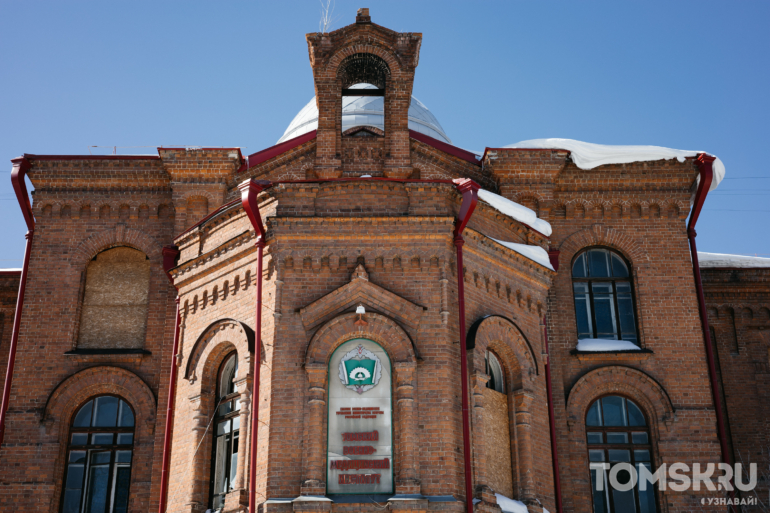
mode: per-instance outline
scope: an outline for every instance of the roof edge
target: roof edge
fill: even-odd
[[[416,131],[409,129],[409,137],[418,141],[433,147],[448,154],[471,163],[481,168],[481,160],[478,159],[476,154],[436,139]]]

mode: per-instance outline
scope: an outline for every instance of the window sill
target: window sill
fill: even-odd
[[[610,361],[646,360],[653,356],[654,352],[649,349],[641,348],[637,350],[625,350],[595,351],[579,351],[576,349],[571,350],[570,354],[576,357],[581,361],[595,361],[595,360]]]
[[[152,352],[142,349],[112,349],[90,348],[88,349],[82,348],[65,352],[64,356],[71,358],[75,361],[82,362],[104,361],[111,362],[140,362],[144,357],[151,356]]]

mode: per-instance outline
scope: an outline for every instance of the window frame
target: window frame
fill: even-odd
[[[596,312],[592,282],[612,283],[612,287],[615,329],[615,333],[618,338],[605,340],[623,340],[618,305],[618,296],[616,282],[629,282],[632,307],[634,318],[634,330],[636,337],[636,341],[630,341],[641,348],[641,342],[637,304],[637,296],[635,288],[635,276],[634,269],[629,260],[621,253],[613,248],[599,245],[586,247],[575,253],[570,265],[570,275],[574,310],[576,318],[575,327],[578,338],[581,341],[577,318],[578,314],[576,293],[574,287],[575,282],[586,283],[590,302],[590,309],[592,338],[599,340],[597,333]],[[605,250],[612,254],[617,255],[625,265],[628,272],[628,277],[575,277],[573,273],[575,263],[580,256],[597,249]]]
[[[235,475],[228,476],[232,463],[232,451],[235,438],[233,427],[233,421],[240,416],[240,409],[235,408],[236,401],[240,399],[241,393],[233,383],[234,391],[223,396],[221,392],[223,374],[231,358],[235,359],[235,368],[233,378],[237,378],[238,358],[237,351],[232,351],[225,356],[220,365],[217,375],[216,401],[213,420],[210,483],[209,490],[209,508],[214,512],[222,508],[214,509],[214,501],[216,496],[221,496],[223,501],[230,490],[232,483],[239,469],[237,467]],[[224,464],[225,476],[228,480],[228,489],[221,493],[215,493],[217,457],[217,435],[219,424],[229,423],[230,429],[230,438],[225,451],[225,460]],[[232,404],[231,411],[222,416],[219,412],[220,408],[228,402]],[[241,425],[238,429],[238,451],[244,450],[240,435]]]
[[[628,450],[630,455],[630,461],[626,462],[638,469],[637,463],[646,463],[642,461],[636,462],[634,450],[647,450],[649,454],[650,471],[654,471],[655,455],[651,425],[647,413],[638,405],[636,400],[617,393],[608,393],[596,397],[588,403],[584,416],[584,422],[586,449],[585,455],[588,462],[589,481],[592,512],[595,511],[593,483],[591,473],[594,469],[590,468],[591,463],[600,463],[591,461],[590,452],[600,450],[604,453],[602,463],[610,463],[610,468],[604,471],[604,484],[608,513],[624,513],[618,511],[614,504],[614,497],[609,480],[609,474],[612,468],[611,462],[609,458],[608,450]],[[607,397],[616,397],[623,398],[626,402],[631,401],[641,413],[645,422],[645,426],[606,426],[604,420],[604,412],[601,413],[603,426],[588,426],[588,416],[593,405]],[[629,442],[624,444],[614,443],[588,443],[588,432],[602,432],[603,440],[607,440],[606,434],[615,432],[630,433]],[[632,489],[637,513],[641,513],[641,503],[639,485],[637,480],[637,485]],[[633,443],[632,432],[643,432],[647,434],[648,440],[647,444]],[[661,513],[658,497],[658,487],[656,483],[653,487],[654,504],[656,513]]]
[[[485,351],[485,371],[489,378],[486,384],[486,388],[502,394],[506,394],[506,380],[505,371],[500,358],[495,352],[487,348]],[[498,390],[494,387],[489,385],[496,382],[495,376],[493,374],[494,370],[489,358],[490,354],[495,360],[500,372],[500,386],[502,390]]]
[[[84,513],[85,506],[84,501],[87,496],[92,484],[89,480],[89,470],[91,466],[91,453],[110,451],[109,471],[107,480],[108,486],[108,503],[107,512],[111,512],[114,506],[115,494],[115,481],[117,477],[115,470],[119,464],[116,460],[118,451],[131,451],[131,460],[128,464],[128,498],[130,502],[130,495],[137,422],[136,412],[130,402],[117,394],[105,393],[91,396],[81,403],[72,413],[69,425],[66,449],[60,498],[58,511],[61,513],[64,509],[70,463],[70,456],[73,451],[84,452],[86,453],[81,484],[80,500],[77,513]],[[133,418],[133,425],[129,427],[118,427],[120,409],[116,414],[116,427],[95,427],[91,425],[84,427],[73,426],[78,414],[90,401],[94,403],[100,397],[114,397],[127,406],[131,411]],[[71,442],[74,433],[85,433],[90,441],[92,433],[115,433],[113,444],[95,444],[89,443],[76,445]],[[118,435],[129,432],[132,436],[131,444],[117,444]],[[93,424],[93,405],[89,424]]]

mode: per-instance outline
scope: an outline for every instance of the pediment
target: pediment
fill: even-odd
[[[361,303],[368,311],[383,314],[412,329],[417,329],[425,308],[409,301],[369,281],[368,274],[363,265],[359,265],[353,273],[350,282],[346,284],[299,310],[305,330],[310,331],[325,322],[345,312],[352,311]]]

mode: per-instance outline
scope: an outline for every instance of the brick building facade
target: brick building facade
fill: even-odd
[[[360,10],[355,23],[331,33],[306,35],[316,90],[317,126],[247,158],[236,148],[161,148],[153,156],[24,156],[13,163],[34,184],[34,231],[0,459],[0,511],[131,511],[192,512],[245,510],[252,492],[263,511],[372,511],[383,509],[462,511],[466,506],[466,460],[477,511],[498,512],[502,496],[521,501],[532,511],[590,512],[604,499],[615,512],[629,499],[639,511],[692,511],[712,492],[636,491],[603,499],[593,493],[589,461],[626,428],[636,444],[634,464],[716,463],[722,456],[686,223],[702,159],[665,159],[579,168],[567,149],[489,149],[480,157],[451,145],[438,124],[413,116],[412,90],[422,34],[395,32],[372,23],[367,10]],[[755,451],[769,439],[770,351],[770,267],[754,261],[753,267],[704,266],[703,280],[731,457],[762,458]],[[372,386],[391,387],[377,402],[329,363],[359,342],[382,372]],[[2,274],[0,371],[8,361],[19,272]],[[345,100],[381,97],[380,124],[352,122]],[[463,340],[467,351],[470,456],[464,450],[461,357]],[[239,185],[251,179],[264,236],[242,201]],[[625,339],[632,347],[578,348],[578,339]],[[376,454],[344,458],[329,449],[341,435],[345,454]],[[255,360],[259,370],[258,411],[252,406]],[[461,233],[463,266],[458,270],[457,225],[465,220]],[[253,423],[256,427],[256,468],[249,462]],[[345,420],[359,431],[335,432]],[[260,329],[254,315],[261,286]],[[388,446],[372,443],[389,430]],[[337,461],[355,462],[337,473]],[[623,419],[613,425],[613,407]]]

